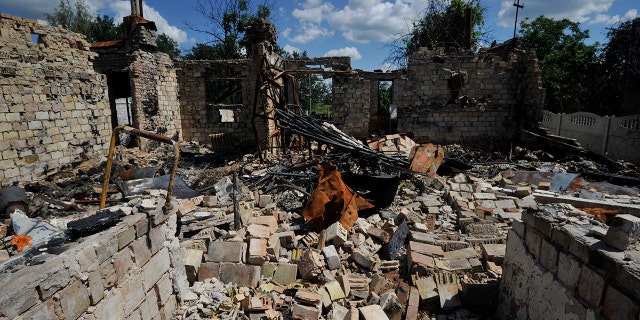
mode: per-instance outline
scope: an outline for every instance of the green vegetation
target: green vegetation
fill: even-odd
[[[84,0],[75,0],[73,3],[69,0],[60,0],[59,4],[52,13],[44,13],[47,22],[51,25],[55,26],[60,25],[72,31],[86,35],[89,42],[97,42],[122,39],[124,34],[122,22],[118,25],[115,24],[113,18],[103,15],[92,16]]]
[[[542,73],[543,84],[546,89],[545,109],[555,112],[568,112],[585,111],[603,115],[622,115],[618,111],[622,102],[622,86],[624,81],[634,81],[622,78],[630,51],[631,37],[631,21],[623,22],[609,29],[607,34],[608,42],[602,45],[597,42],[591,45],[585,44],[589,36],[588,31],[580,29],[580,24],[566,19],[556,20],[542,16],[532,20],[525,19],[521,24],[519,41],[522,47],[536,52]],[[640,87],[640,82],[634,86]]]
[[[194,57],[201,59],[219,59],[236,59],[248,57],[249,52],[248,47],[249,42],[246,36],[246,30],[256,19],[269,19],[271,15],[271,7],[267,1],[256,5],[249,0],[198,0],[196,7],[196,11],[207,20],[205,28],[200,28],[186,22],[187,26],[192,30],[203,33],[211,37],[211,44],[205,43],[196,44],[191,53],[185,55],[185,58]]]
[[[467,9],[471,9],[472,21],[471,48],[477,48],[484,33],[482,29],[484,25],[484,20],[485,8],[481,6],[479,0],[464,1],[462,0],[434,0],[429,2],[429,5],[423,14],[421,19],[413,22],[411,31],[407,34],[399,38],[396,42],[391,45],[391,53],[387,61],[391,62],[402,67],[406,67],[407,59],[422,46],[433,50],[439,47],[447,47],[464,48],[466,40],[466,13]]]

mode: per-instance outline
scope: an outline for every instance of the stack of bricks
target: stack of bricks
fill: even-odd
[[[81,316],[85,319],[170,319],[180,300],[181,293],[187,285],[182,252],[175,234],[176,213],[149,212],[149,216],[143,213],[127,216],[117,225],[103,232],[86,237],[82,242],[71,243],[66,251],[58,254],[43,254],[38,257],[45,263],[28,266],[20,266],[18,270],[8,274],[0,273],[0,319],[20,317],[24,319],[77,319]]]
[[[563,222],[544,211],[526,210],[522,215],[522,221],[514,220],[513,227],[508,236],[501,291],[501,301],[498,312],[498,317],[503,319],[520,318],[527,314],[535,314],[539,318],[562,318],[585,319],[602,317],[606,319],[637,319],[640,313],[640,277],[635,270],[635,264],[628,264],[627,256],[637,251],[633,246],[637,239],[640,228],[639,218],[626,214],[618,215],[608,229],[588,224],[573,224]]]
[[[104,75],[97,74],[92,67],[92,61],[96,55],[89,50],[89,45],[84,36],[61,28],[42,25],[38,21],[20,18],[0,13],[0,137],[0,183],[5,184],[32,180],[44,174],[47,169],[55,169],[65,165],[72,165],[98,154],[102,154],[108,147],[111,131],[109,106]]]

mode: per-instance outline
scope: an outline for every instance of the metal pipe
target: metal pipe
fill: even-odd
[[[118,126],[113,129],[105,172],[105,177],[103,183],[99,209],[104,208],[106,201],[107,190],[110,177],[114,151],[118,133],[123,130],[128,133],[132,134],[152,140],[161,142],[174,145],[175,155],[173,166],[171,171],[165,204],[165,208],[170,207],[173,188],[180,155],[180,148],[177,142],[173,141],[171,138],[152,132],[142,130],[128,126]]]

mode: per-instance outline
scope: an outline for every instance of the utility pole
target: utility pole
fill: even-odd
[[[515,18],[514,29],[513,38],[516,38],[516,30],[517,26],[518,16],[519,9],[525,8],[523,7],[525,6],[520,4],[520,0],[514,0],[513,6],[517,7],[516,8],[516,13]]]

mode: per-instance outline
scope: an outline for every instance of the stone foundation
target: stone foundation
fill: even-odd
[[[175,235],[176,213],[164,214],[160,210],[148,214],[140,213],[124,217],[123,221],[108,230],[92,235],[70,244],[63,253],[38,255],[35,259],[44,263],[27,266],[16,266],[14,273],[0,273],[0,319],[76,319],[80,317],[84,319],[169,319],[179,303],[180,293],[188,286],[182,253]],[[4,271],[14,260],[8,260],[3,267]]]
[[[564,223],[555,219],[549,213],[539,212],[523,212],[521,222],[516,220],[507,238],[507,248],[503,266],[503,275],[500,290],[500,303],[497,315],[499,319],[595,319],[601,317],[608,319],[637,319],[640,313],[640,276],[635,265],[625,261],[625,252],[611,247],[584,228],[577,225]]]

